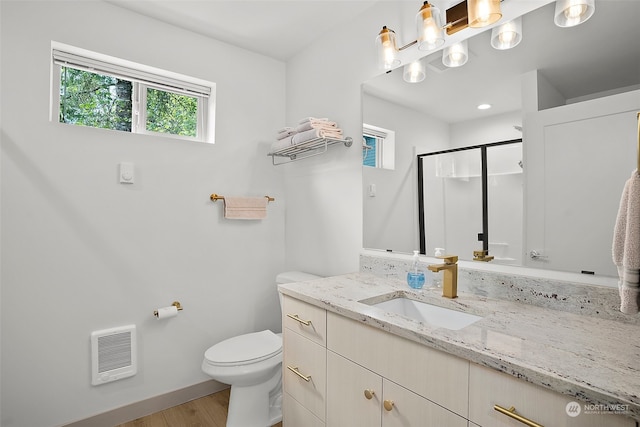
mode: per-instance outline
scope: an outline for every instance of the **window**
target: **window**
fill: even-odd
[[[385,169],[395,169],[395,132],[385,129],[365,124],[363,126],[363,166],[366,166]]]
[[[213,142],[214,106],[214,94],[215,84],[79,49],[53,42],[52,47],[53,65],[51,119],[63,123],[109,129],[134,133],[160,135],[194,141]]]

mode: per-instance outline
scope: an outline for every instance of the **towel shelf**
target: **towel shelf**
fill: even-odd
[[[323,154],[327,151],[329,146],[339,144],[343,144],[347,147],[351,146],[353,142],[352,138],[348,137],[344,139],[320,138],[313,139],[299,144],[290,146],[268,153],[267,155],[272,157],[272,163],[275,166],[318,155]],[[290,160],[280,162],[276,162],[276,157],[287,158]]]

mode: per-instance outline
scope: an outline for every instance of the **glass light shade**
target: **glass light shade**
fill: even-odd
[[[578,25],[588,20],[595,13],[595,0],[557,0],[556,5],[554,19],[555,24],[560,27],[570,27]]]
[[[376,39],[376,49],[378,52],[378,65],[381,70],[389,70],[400,65],[400,61],[398,57],[398,48],[397,48],[395,32],[389,29],[384,25]]]
[[[445,48],[443,51],[442,61],[445,66],[450,67],[458,67],[463,65],[467,62],[468,58],[468,49],[467,40],[463,40],[463,41],[452,45]]]
[[[502,16],[500,5],[500,0],[468,0],[467,6],[468,12],[468,26],[474,28],[480,28],[491,24],[499,20]]]
[[[444,42],[444,33],[439,10],[425,1],[419,12],[417,13],[416,18],[417,40],[419,50],[434,50],[441,46]]]
[[[493,48],[500,50],[510,49],[518,45],[522,39],[522,17],[515,18],[516,19],[493,28],[491,35],[491,44]]]
[[[420,58],[404,66],[403,74],[403,78],[405,82],[412,83],[416,83],[420,82],[424,80],[426,75],[426,68],[424,63]]]

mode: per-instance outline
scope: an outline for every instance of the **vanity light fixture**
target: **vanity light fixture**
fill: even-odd
[[[416,16],[416,26],[418,37],[417,39],[418,49],[428,51],[436,49],[444,44],[443,26],[441,25],[440,10],[428,3],[428,1],[424,1],[423,5]]]
[[[578,25],[588,20],[595,13],[595,0],[556,0],[556,5],[554,19],[555,24],[560,27],[570,27]]]
[[[376,39],[376,43],[378,54],[378,65],[380,69],[389,70],[401,64],[397,56],[398,48],[397,48],[395,32],[389,29],[384,25]]]
[[[404,66],[403,75],[403,81],[410,83],[417,83],[421,82],[425,79],[426,73],[426,69],[423,59],[418,59]]]
[[[378,52],[378,63],[380,69],[387,71],[399,66],[401,62],[398,57],[398,52],[417,44],[419,50],[429,51],[437,49],[444,44],[444,29],[449,35],[468,27],[482,27],[493,23],[501,18],[500,5],[500,0],[463,0],[462,2],[446,10],[447,25],[442,26],[441,21],[441,15],[439,9],[425,1],[416,16],[417,39],[405,45],[398,48],[396,42],[396,36],[394,31],[384,26],[376,38],[376,48]]]
[[[449,46],[443,50],[442,62],[445,66],[450,67],[458,67],[463,65],[467,62],[468,58],[468,48],[467,39],[460,42]]]
[[[472,28],[481,28],[494,23],[502,17],[500,6],[500,0],[468,0],[468,25]]]
[[[522,17],[515,18],[516,19],[493,28],[491,35],[491,43],[492,47],[498,50],[503,50],[510,49],[518,45],[522,39]]]

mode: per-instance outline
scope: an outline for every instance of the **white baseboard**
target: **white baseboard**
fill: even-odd
[[[178,405],[222,390],[229,387],[228,386],[212,380],[201,383],[131,404],[82,420],[65,425],[64,427],[112,427]]]

